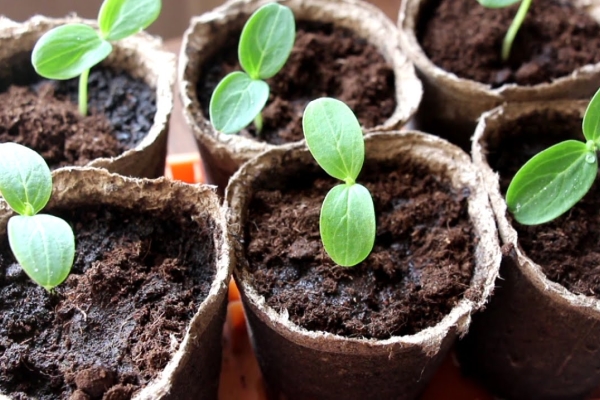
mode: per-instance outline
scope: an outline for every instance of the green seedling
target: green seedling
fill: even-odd
[[[161,0],[105,0],[100,9],[98,17],[98,31],[87,25],[78,23],[68,24],[57,27],[45,33],[38,41],[35,46],[31,57],[33,66],[38,74],[48,79],[66,80],[79,76],[79,110],[82,115],[87,115],[87,94],[88,80],[90,69],[106,58],[112,51],[112,46],[110,42],[118,41],[134,34],[148,27],[159,15],[161,8]]]
[[[6,202],[18,215],[11,217],[8,222],[7,230],[10,247],[18,262],[33,281],[50,291],[66,279],[72,267],[75,253],[75,241],[73,232],[68,223],[61,219],[47,214],[38,214],[45,206],[50,198],[52,187],[52,178],[50,170],[42,157],[31,149],[15,143],[0,144],[0,193]]]
[[[501,53],[502,60],[505,62],[509,59],[511,49],[515,38],[526,16],[531,4],[532,0],[476,0],[483,6],[489,8],[504,8],[520,2],[521,3],[517,12],[504,38]]]
[[[295,23],[293,13],[288,7],[275,3],[269,3],[259,8],[247,21],[242,31],[238,49],[238,56],[240,64],[245,72],[238,71],[230,73],[221,80],[213,92],[210,102],[209,109],[210,119],[215,129],[226,134],[236,133],[254,121],[258,132],[262,130],[262,117],[261,113],[269,97],[269,86],[264,80],[272,77],[280,71],[290,55],[295,39]]]
[[[331,189],[323,202],[320,217],[320,234],[325,249],[334,262],[341,266],[350,267],[362,262],[370,253],[375,242],[376,224],[374,206],[371,195],[367,188],[355,182],[364,163],[364,138],[359,122],[349,107],[342,102],[331,98],[322,98],[308,103],[303,116],[303,128],[306,141],[311,153],[317,162],[329,175],[344,182]]]
[[[522,224],[529,225],[541,224],[555,219],[573,207],[590,189],[597,175],[598,169],[597,152],[600,146],[600,89],[594,96],[588,106],[583,119],[582,129],[586,142],[574,140],[563,141],[537,154],[524,165],[516,174],[510,184],[506,194],[506,201],[509,209],[513,214],[516,220]]]

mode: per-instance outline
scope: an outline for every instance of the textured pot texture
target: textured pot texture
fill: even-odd
[[[576,115],[582,118],[588,103],[584,101],[561,101],[554,102],[507,105],[485,113],[478,124],[474,138],[472,152],[474,163],[481,172],[496,218],[499,232],[503,246],[503,260],[496,289],[485,311],[475,317],[470,332],[460,347],[464,364],[476,374],[495,392],[510,399],[581,399],[598,386],[600,379],[600,363],[598,354],[600,339],[600,301],[592,297],[574,294],[561,285],[548,279],[539,265],[532,261],[520,246],[518,234],[507,218],[507,206],[501,194],[498,175],[488,163],[487,155],[495,152],[504,138],[497,133],[499,128],[508,121],[513,121],[534,111],[557,115]]]
[[[76,167],[61,169],[53,172],[53,194],[45,210],[51,213],[53,208],[75,208],[89,206],[115,207],[119,209],[137,211],[169,212],[176,210],[199,224],[208,223],[215,226],[211,234],[214,245],[214,265],[198,265],[197,268],[214,268],[214,278],[208,294],[188,323],[184,337],[171,351],[170,359],[163,371],[134,395],[133,399],[217,399],[222,351],[222,331],[226,316],[228,286],[232,267],[224,217],[219,200],[212,187],[201,185],[190,185],[162,178],[155,180],[127,178],[101,169]],[[4,201],[0,200],[0,236],[6,243],[6,228],[8,220],[14,214]],[[10,398],[0,394],[0,399]]]
[[[164,174],[167,145],[168,125],[173,105],[173,85],[175,78],[175,57],[170,53],[162,50],[162,40],[141,32],[113,44],[113,53],[101,64],[117,70],[123,71],[135,78],[141,79],[155,91],[157,109],[152,126],[144,139],[135,147],[114,158],[101,158],[91,161],[88,166],[104,168],[111,172],[134,177],[156,178]],[[0,73],[0,84],[5,87],[12,83],[28,84],[35,80],[37,76],[31,65],[30,54],[39,37],[49,30],[62,24],[75,22],[94,25],[95,21],[81,19],[73,15],[63,19],[53,19],[40,16],[36,16],[22,23],[17,23],[5,18],[0,18],[0,65],[4,65]]]
[[[243,241],[249,203],[255,191],[265,184],[287,179],[315,164],[308,150],[303,145],[292,145],[271,150],[246,163],[232,178],[226,194],[227,218],[235,239],[232,243],[236,256],[235,277],[241,292],[250,330],[251,338],[264,378],[270,390],[284,393],[288,399],[318,398],[323,399],[363,399],[367,398],[388,399],[414,399],[419,395],[458,337],[467,332],[471,319],[471,314],[482,307],[491,293],[500,263],[500,254],[493,217],[478,177],[466,154],[456,147],[441,139],[420,133],[395,131],[388,133],[373,133],[366,137],[366,164],[408,158],[424,163],[430,168],[432,174],[447,174],[453,187],[470,189],[468,213],[478,240],[475,249],[476,264],[470,286],[476,294],[469,298],[463,297],[439,323],[412,335],[397,336],[384,340],[345,337],[322,331],[310,331],[290,321],[287,311],[280,313],[266,304],[266,300],[253,286],[253,278],[249,270]]]
[[[444,70],[434,64],[425,53],[417,37],[417,30],[425,9],[433,4],[433,0],[406,0],[401,3],[398,19],[399,36],[402,49],[414,64],[424,87],[422,104],[415,118],[418,128],[441,135],[467,149],[478,118],[484,112],[506,102],[521,102],[566,99],[584,99],[592,96],[600,84],[600,64],[588,65],[577,69],[570,74],[547,83],[528,86],[513,84],[506,84],[494,89],[491,85],[459,77],[453,73]],[[598,1],[575,0],[574,3],[583,8],[595,19],[600,21],[600,5]]]
[[[220,48],[232,32],[239,32],[252,13],[269,0],[243,0],[229,2],[218,8],[193,19],[184,36],[181,50],[178,77],[178,82],[186,120],[191,127],[197,140],[209,182],[224,188],[230,176],[238,169],[241,164],[264,151],[276,146],[235,135],[227,135],[216,131],[200,107],[196,85],[200,77],[209,67],[206,63]],[[394,25],[378,8],[360,0],[284,0],[279,2],[291,8],[297,21],[307,21],[329,23],[349,29],[378,48],[385,59],[393,68],[395,80],[396,109],[389,119],[370,130],[388,130],[398,128],[405,123],[416,111],[422,95],[422,87],[414,72],[414,68],[407,58],[400,50]]]

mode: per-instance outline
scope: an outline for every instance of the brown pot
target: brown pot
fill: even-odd
[[[244,241],[249,205],[255,191],[264,185],[271,187],[281,181],[297,178],[300,173],[316,166],[308,150],[303,145],[292,145],[270,150],[245,164],[232,178],[226,192],[227,218],[232,231],[236,262],[234,276],[240,289],[250,331],[250,336],[265,380],[270,391],[281,392],[289,399],[415,399],[424,388],[458,336],[466,332],[470,324],[471,314],[483,306],[492,290],[499,266],[500,255],[493,218],[488,202],[479,182],[479,178],[466,154],[444,140],[416,132],[374,133],[366,137],[366,165],[409,157],[430,167],[431,173],[449,176],[454,187],[466,187],[471,191],[468,210],[475,232],[479,239],[476,249],[476,265],[470,287],[476,294],[471,298],[463,297],[449,313],[437,324],[412,335],[393,336],[385,340],[349,338],[322,331],[310,331],[290,321],[287,311],[280,313],[266,304],[266,300],[253,286]]]
[[[472,328],[461,347],[463,363],[486,383],[494,392],[511,399],[582,399],[600,384],[600,361],[598,354],[600,339],[600,301],[592,297],[574,294],[561,285],[548,279],[538,264],[531,260],[520,246],[518,234],[507,218],[507,206],[501,194],[498,175],[488,163],[487,154],[494,154],[505,138],[498,131],[502,124],[513,123],[535,111],[572,119],[580,120],[585,112],[587,101],[558,101],[554,102],[507,105],[485,113],[478,124],[474,138],[472,152],[474,163],[481,172],[495,214],[502,243],[504,256],[495,293],[485,311],[474,318]]]
[[[127,176],[155,178],[163,175],[165,163],[167,145],[168,125],[173,105],[173,93],[172,88],[175,72],[175,57],[170,53],[162,50],[162,40],[141,32],[113,44],[113,52],[102,64],[124,71],[135,78],[141,79],[156,91],[156,103],[157,109],[152,126],[144,139],[135,147],[114,158],[98,158],[87,165],[102,168]],[[0,64],[5,66],[0,73],[0,82],[16,82],[29,83],[37,78],[30,61],[30,54],[39,37],[50,29],[66,23],[77,22],[94,25],[95,21],[85,20],[72,16],[62,19],[53,19],[40,16],[36,16],[20,24],[5,18],[0,18]]]
[[[470,140],[478,118],[484,112],[507,102],[521,102],[564,99],[582,99],[591,98],[600,84],[600,64],[588,65],[577,69],[569,75],[557,79],[552,82],[528,86],[508,84],[493,89],[491,85],[460,77],[437,66],[426,55],[417,38],[417,28],[424,10],[432,4],[432,0],[404,0],[401,4],[398,20],[398,27],[400,31],[400,42],[403,50],[414,64],[423,83],[424,93],[422,104],[415,118],[418,128],[448,138],[465,149],[470,148]],[[590,1],[576,0],[593,18],[600,21],[600,8],[598,2],[594,0]]]
[[[206,64],[232,33],[238,34],[251,14],[269,0],[245,0],[243,1],[231,1],[201,16],[193,18],[189,27],[185,34],[181,50],[178,77],[180,93],[184,109],[184,114],[195,135],[209,182],[217,184],[222,188],[226,186],[229,178],[244,162],[266,150],[276,146],[235,135],[227,135],[216,131],[200,107],[196,85],[200,77],[207,69]],[[311,21],[329,23],[349,29],[378,48],[386,61],[392,65],[396,82],[395,93],[397,105],[393,114],[384,122],[370,130],[388,130],[398,128],[405,123],[414,114],[420,101],[422,90],[421,83],[417,80],[413,67],[399,48],[395,27],[382,11],[367,3],[359,0],[285,0],[280,3],[291,8],[297,21]]]
[[[53,172],[53,195],[44,212],[52,213],[53,209],[77,208],[85,206],[115,207],[126,210],[158,211],[165,214],[175,212],[185,216],[199,225],[209,224],[212,228],[210,235],[214,255],[212,264],[195,266],[199,268],[211,268],[214,272],[214,278],[207,296],[200,304],[192,318],[188,321],[184,336],[179,342],[171,342],[170,358],[164,369],[133,394],[133,399],[217,399],[222,351],[222,331],[226,315],[228,286],[231,270],[230,247],[227,239],[224,216],[213,188],[201,185],[189,185],[163,178],[152,180],[127,178],[95,168],[65,168]],[[9,217],[15,214],[0,199],[0,236],[6,244],[6,225]],[[95,320],[94,307],[91,303],[82,329],[94,331],[96,325],[109,322]],[[97,356],[84,354],[72,356],[80,363],[100,362]],[[68,335],[68,325],[78,323],[76,314],[65,323],[64,337]],[[132,354],[124,354],[115,346],[115,355],[131,362]],[[69,346],[63,339],[57,339],[57,346]],[[63,360],[58,368],[67,368],[68,360]],[[44,372],[30,371],[31,377]],[[64,285],[72,279],[79,278],[71,276]],[[42,329],[36,336],[45,334]],[[77,352],[75,347],[68,352]],[[68,397],[80,399],[85,397]],[[3,387],[0,391],[6,393]]]

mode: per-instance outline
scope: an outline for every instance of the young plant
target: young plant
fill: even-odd
[[[91,68],[106,58],[112,51],[112,46],[110,42],[117,41],[132,35],[148,27],[159,15],[161,8],[161,0],[104,0],[99,12],[98,19],[99,32],[87,25],[79,23],[66,24],[55,28],[45,33],[38,41],[35,46],[31,57],[33,66],[38,74],[49,79],[65,80],[79,76],[79,110],[82,115],[87,115],[87,90],[89,73]]]
[[[322,98],[308,103],[303,116],[303,130],[309,150],[317,162],[329,175],[344,182],[331,189],[323,202],[320,217],[320,234],[325,249],[334,262],[342,266],[348,267],[356,265],[365,259],[371,251],[375,242],[376,224],[374,206],[371,195],[367,189],[356,182],[364,161],[364,140],[360,124],[349,107],[342,102],[331,98]]]
[[[8,205],[19,215],[11,217],[8,222],[7,231],[10,246],[15,257],[30,278],[39,285],[50,291],[65,280],[72,267],[75,251],[75,241],[72,229],[64,220],[47,214],[38,214],[46,205],[50,197],[52,189],[52,179],[50,171],[43,158],[31,149],[15,143],[0,144],[0,193]]]
[[[272,77],[280,71],[290,55],[295,39],[295,23],[293,13],[288,7],[275,3],[270,3],[261,7],[248,19],[241,33],[238,50],[239,63],[245,72],[238,71],[230,73],[221,80],[213,92],[210,102],[209,109],[210,119],[215,129],[226,134],[236,133],[247,126],[254,120],[256,128],[260,132],[262,128],[262,119],[261,112],[269,98],[269,86],[264,80]]]
[[[517,12],[504,38],[502,47],[501,56],[502,59],[505,63],[509,58],[513,42],[526,16],[531,4],[532,0],[476,0],[483,6],[489,8],[502,8],[510,6],[519,2],[521,3]]]
[[[586,141],[568,140],[559,143],[537,154],[524,165],[516,174],[510,184],[506,194],[506,201],[509,209],[513,214],[516,220],[522,224],[529,225],[541,224],[555,219],[573,207],[590,189],[597,175],[598,169],[597,152],[600,146],[600,89],[593,97],[587,108],[583,119],[582,130]]]

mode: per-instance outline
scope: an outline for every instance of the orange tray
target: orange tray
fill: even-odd
[[[227,320],[224,329],[224,343],[219,395],[219,400],[267,400],[266,392],[257,361],[253,353],[248,337],[244,314],[241,303],[238,289],[232,279],[230,284]],[[452,352],[444,362],[421,397],[421,400],[494,400],[493,396],[488,393],[479,383],[462,375]],[[204,183],[204,173],[199,155],[195,153],[171,155],[167,157],[165,176],[189,183]],[[590,400],[600,400],[600,388],[591,396]]]

